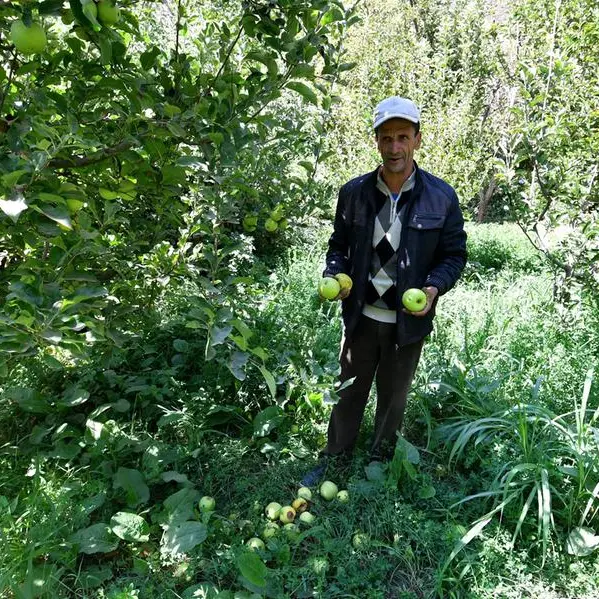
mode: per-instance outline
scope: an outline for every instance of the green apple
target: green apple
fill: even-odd
[[[279,526],[274,522],[267,522],[267,523],[264,528],[262,533],[262,537],[266,540],[276,535],[279,530]]]
[[[280,221],[283,217],[283,213],[284,207],[280,204],[278,204],[270,213],[270,218],[275,221]]]
[[[331,300],[335,299],[339,295],[340,289],[339,282],[335,278],[331,277],[323,277],[319,284],[319,293],[324,299]]]
[[[283,528],[285,533],[289,538],[293,539],[297,537],[300,531],[299,532],[299,527],[294,523],[288,523],[283,526]]]
[[[325,500],[330,501],[336,497],[338,492],[338,488],[336,484],[330,481],[324,481],[320,487],[320,494]]]
[[[258,217],[253,215],[246,215],[243,220],[242,224],[245,231],[250,232],[251,232],[255,231],[257,227]]]
[[[347,289],[349,292],[353,286],[353,282],[350,276],[344,273],[340,273],[336,275],[335,274],[335,278],[338,282],[341,290]]]
[[[308,511],[305,511],[301,513],[299,517],[299,521],[303,523],[308,525],[312,525],[315,521],[316,520],[315,516]]]
[[[279,516],[281,511],[281,507],[282,507],[279,503],[275,502],[270,502],[265,509],[265,513],[268,518],[272,521],[276,520]]]
[[[108,0],[100,0],[97,5],[98,18],[103,25],[107,26],[116,24],[120,18],[120,10],[112,1]]]
[[[265,228],[268,232],[272,232],[276,231],[278,227],[278,223],[274,220],[272,218],[268,218],[265,222]]]
[[[47,39],[45,31],[39,23],[33,22],[30,27],[27,27],[22,20],[18,19],[12,22],[10,33],[10,38],[17,50],[21,53],[26,55],[31,54],[38,54],[43,52],[47,43]]]
[[[265,545],[263,541],[259,538],[257,537],[252,537],[246,543],[249,548],[254,551],[255,550],[263,550],[265,549]]]
[[[347,490],[340,490],[337,494],[337,500],[343,503],[347,503],[349,500],[349,494]]]
[[[288,228],[289,224],[289,223],[288,219],[284,218],[283,218],[279,221],[278,222],[278,226],[279,230],[284,230]]]
[[[420,289],[414,288],[410,288],[403,293],[402,298],[402,304],[408,311],[413,312],[418,312],[424,309],[426,305],[427,301],[427,297],[424,291]]]
[[[280,509],[279,520],[284,524],[288,524],[293,522],[295,518],[296,514],[295,509],[291,506],[285,506]]]
[[[303,498],[309,501],[312,499],[312,494],[311,490],[307,487],[300,487],[297,492],[297,497],[299,498]]]
[[[370,541],[369,536],[365,533],[355,533],[352,538],[352,545],[355,549],[359,550],[366,549],[368,546]]]
[[[209,496],[203,496],[199,502],[199,507],[200,511],[205,512],[211,512],[215,510],[215,501],[213,497]]]
[[[292,507],[296,512],[297,513],[301,513],[305,511],[308,507],[308,503],[306,499],[299,497],[292,502]]]

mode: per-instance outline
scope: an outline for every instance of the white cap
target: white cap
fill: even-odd
[[[385,99],[378,104],[375,110],[374,117],[374,128],[375,130],[383,123],[393,118],[399,118],[407,120],[414,123],[420,123],[420,112],[416,105],[409,99],[398,96],[393,96]]]

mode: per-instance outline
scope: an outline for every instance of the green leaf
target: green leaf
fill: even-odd
[[[110,526],[114,534],[125,541],[134,542],[145,542],[149,540],[149,526],[145,520],[140,516],[136,514],[127,512],[118,512],[111,517]]]
[[[571,531],[567,539],[566,548],[568,554],[580,557],[587,556],[594,552],[599,545],[599,536],[595,535],[594,531],[589,528],[583,527],[577,527]]]
[[[98,191],[100,196],[104,199],[107,200],[113,200],[118,198],[119,194],[108,189],[103,187],[100,187]]]
[[[252,584],[261,588],[266,586],[266,575],[268,570],[260,558],[254,552],[243,552],[237,559],[237,565],[242,575]]]
[[[278,68],[276,60],[271,56],[265,53],[259,52],[251,52],[246,55],[245,59],[259,62],[265,65],[267,69],[269,76],[276,76],[278,73]]]
[[[254,433],[259,437],[263,437],[267,435],[284,421],[285,417],[284,411],[278,406],[269,406],[257,414],[253,422]]]
[[[35,389],[31,388],[17,387],[19,388],[10,388],[5,390],[5,397],[17,403],[22,410],[36,414],[46,414],[52,412],[52,406],[42,394]]]
[[[207,536],[207,526],[201,522],[189,521],[168,528],[163,535],[161,542],[161,553],[166,554],[174,555],[182,553],[186,553],[205,540]]]
[[[306,100],[314,105],[318,105],[318,100],[316,95],[314,91],[304,83],[297,81],[292,81],[287,83],[285,87],[286,87],[298,93]]]
[[[11,188],[16,184],[22,175],[28,172],[27,170],[23,169],[19,169],[14,171],[13,171],[2,176],[2,180],[5,187]]]
[[[164,506],[168,513],[168,521],[169,525],[176,525],[191,519],[194,513],[194,508],[201,497],[200,493],[196,489],[190,488],[184,488],[169,496],[164,502]]]
[[[123,489],[125,491],[127,504],[131,507],[135,507],[148,501],[150,496],[149,488],[147,486],[142,475],[138,470],[120,467],[117,472],[114,479],[114,487]]]
[[[249,356],[247,353],[238,351],[233,351],[227,364],[228,368],[237,380],[244,381],[246,376],[245,368],[249,358]],[[238,338],[241,340],[244,338]]]
[[[54,206],[46,204],[42,204],[41,206],[35,206],[36,209],[47,217],[61,225],[69,229],[72,229],[72,225],[68,209],[64,206]]]
[[[76,532],[70,537],[70,541],[78,546],[78,551],[85,554],[106,553],[115,550],[118,545],[118,540],[113,536],[110,527],[104,523],[98,523]]]
[[[263,366],[259,364],[258,368],[262,374],[265,380],[270,392],[273,399],[276,398],[276,383],[274,378],[270,371]]]
[[[20,215],[23,211],[27,210],[28,206],[25,202],[23,197],[19,192],[9,199],[0,199],[0,209],[16,223]]]
[[[64,407],[72,407],[80,405],[84,403],[88,400],[90,396],[89,392],[83,389],[76,386],[71,386],[64,392],[63,397],[57,404]]]

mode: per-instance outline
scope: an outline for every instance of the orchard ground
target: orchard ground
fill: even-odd
[[[458,286],[441,300],[435,331],[427,343],[410,399],[404,434],[391,465],[368,464],[365,450],[372,425],[372,401],[353,462],[326,475],[349,494],[349,501],[325,501],[314,488],[308,508],[316,520],[266,537],[264,550],[253,538],[264,536],[267,504],[292,505],[301,475],[312,465],[323,442],[335,376],[340,327],[338,303],[320,301],[317,292],[325,235],[314,249],[296,253],[271,274],[256,313],[258,340],[278,362],[269,366],[275,377],[276,399],[271,399],[264,377],[256,376],[231,388],[228,370],[211,361],[197,369],[197,354],[191,346],[183,369],[173,368],[173,356],[183,352],[182,340],[192,345],[194,331],[183,327],[176,311],[185,298],[165,296],[162,329],[146,332],[140,344],[67,371],[69,380],[92,391],[94,412],[73,406],[81,416],[46,438],[42,417],[5,402],[2,468],[2,585],[6,597],[310,597],[542,597],[550,599],[596,597],[599,568],[592,552],[586,557],[569,555],[565,548],[568,535],[567,508],[556,497],[551,515],[554,522],[545,558],[534,507],[519,523],[521,511],[510,505],[475,534],[467,532],[493,505],[492,494],[459,504],[465,497],[492,490],[497,471],[517,453],[517,447],[501,434],[469,446],[463,457],[451,459],[442,426],[475,406],[478,415],[530,401],[562,415],[582,396],[586,372],[597,360],[597,340],[587,333],[598,317],[583,303],[567,309],[552,302],[552,277],[514,227],[493,225],[470,228],[470,264]],[[48,368],[23,370],[18,384],[48,393],[64,384]],[[214,513],[197,508],[202,494],[216,498]],[[558,464],[550,473],[551,485],[558,485]],[[597,392],[593,384],[588,406],[596,406]],[[82,424],[86,433],[79,438],[76,423]],[[520,525],[520,534],[512,547],[513,534]],[[164,349],[177,344],[176,353]]]

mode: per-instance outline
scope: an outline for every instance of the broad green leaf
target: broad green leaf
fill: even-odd
[[[161,542],[161,553],[166,554],[174,555],[188,552],[206,539],[207,535],[207,526],[201,522],[189,521],[168,528],[164,533]]]
[[[261,52],[251,52],[246,55],[245,60],[253,60],[264,64],[267,68],[269,76],[276,76],[278,73],[278,68],[276,60],[271,56],[265,53]]]
[[[44,396],[38,391],[32,388],[19,387],[17,388],[10,388],[5,390],[5,397],[17,403],[22,410],[36,414],[46,414],[52,412],[52,406]]]
[[[258,368],[262,374],[268,387],[272,397],[276,399],[276,383],[274,378],[270,371],[262,365],[258,364]]]
[[[113,200],[118,198],[119,194],[106,188],[102,187],[101,186],[98,190],[99,194],[103,199],[108,200]]]
[[[110,526],[114,534],[125,541],[134,542],[145,542],[149,540],[149,526],[145,520],[140,516],[136,514],[127,512],[118,512],[111,517]]]
[[[269,406],[257,414],[253,422],[254,433],[256,436],[263,437],[267,435],[284,421],[285,417],[284,411],[278,406]]]
[[[36,209],[47,217],[61,225],[69,229],[72,229],[72,225],[68,209],[64,206],[54,206],[47,204],[43,204],[40,206],[35,206]]]
[[[101,35],[99,37],[99,42],[101,54],[101,64],[106,65],[110,65],[112,58],[112,44],[110,39],[107,36]]]
[[[249,356],[247,353],[238,351],[233,351],[227,364],[228,368],[237,380],[244,381],[246,376],[245,368],[249,358]]]
[[[316,95],[314,91],[304,83],[297,81],[291,81],[284,86],[298,93],[306,100],[314,105],[318,105],[318,100]]]
[[[28,206],[25,202],[23,197],[19,192],[9,199],[0,199],[0,209],[16,223],[18,220],[20,214],[26,210],[27,210]]]
[[[168,513],[168,521],[169,525],[176,525],[191,519],[193,516],[195,507],[201,497],[200,493],[196,489],[190,488],[184,488],[169,496],[164,502],[164,507]]]
[[[120,467],[115,476],[113,484],[115,488],[120,488],[125,491],[127,504],[131,507],[135,507],[148,501],[150,496],[149,489],[146,484],[143,476],[139,470]]]
[[[22,175],[29,171],[23,169],[19,169],[6,174],[2,176],[3,183],[5,187],[10,188],[14,186],[18,181]]]
[[[80,405],[84,403],[88,400],[90,396],[89,392],[83,389],[76,386],[70,386],[64,393],[62,399],[58,403],[58,405],[68,407],[72,407]]]
[[[70,541],[78,546],[79,552],[87,554],[106,553],[115,550],[118,545],[118,539],[114,537],[109,526],[104,523],[98,523],[76,532],[70,537]]]
[[[252,584],[258,587],[262,587],[266,586],[266,582],[267,568],[260,558],[254,552],[243,552],[237,559],[237,565],[242,575]]]
[[[580,557],[589,555],[595,551],[599,545],[599,536],[596,535],[592,529],[584,527],[577,527],[571,531],[567,539],[566,548],[568,554]]]
[[[435,496],[436,495],[436,491],[435,487],[431,485],[427,485],[419,490],[418,495],[420,498],[425,499],[429,499]]]
[[[55,194],[44,192],[39,192],[35,197],[39,198],[45,202],[50,202],[48,203],[63,205],[65,204],[65,200],[62,196]]]

